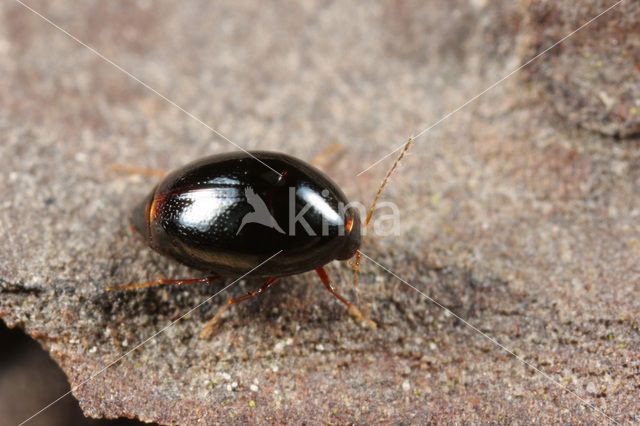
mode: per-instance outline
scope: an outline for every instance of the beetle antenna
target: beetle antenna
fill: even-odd
[[[392,166],[387,173],[378,190],[374,200],[368,212],[366,219],[363,224],[363,227],[366,227],[370,221],[372,217],[374,209],[379,199],[384,188],[387,184],[391,176],[394,172],[400,162],[403,158],[414,141],[413,137],[410,137],[404,147],[402,151]]]
[[[363,229],[368,225],[372,217],[374,210],[383,190],[389,181],[391,176],[394,172],[400,162],[406,154],[408,150],[414,142],[413,136],[408,139],[408,140],[401,152],[392,166],[388,171],[379,187],[373,202],[368,212],[367,216],[362,225]],[[359,270],[360,260],[360,251],[355,251],[354,260],[351,266],[354,271],[354,287],[357,287],[357,278]]]

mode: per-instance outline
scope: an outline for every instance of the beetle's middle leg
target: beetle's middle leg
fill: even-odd
[[[217,280],[221,280],[221,277],[216,275],[212,275],[201,278],[193,279],[178,279],[180,280],[162,279],[137,284],[133,284],[107,287],[105,290],[108,291],[130,289],[134,289],[162,285],[181,285],[199,283],[210,283]]]
[[[247,295],[241,297],[233,298],[235,297],[230,298],[228,302],[219,310],[211,320],[209,320],[199,338],[205,339],[211,337],[213,334],[215,325],[222,314],[232,305],[246,300],[255,296],[259,295],[263,293],[267,290],[274,284],[275,284],[278,278],[270,278],[257,290]]]

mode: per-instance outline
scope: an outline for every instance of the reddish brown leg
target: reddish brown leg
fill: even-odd
[[[354,256],[353,260],[349,260],[348,263],[351,267],[352,268],[354,273],[353,280],[354,288],[357,288],[358,277],[360,262],[360,258],[361,256],[359,251],[357,250],[354,255]]]
[[[347,306],[352,315],[361,320],[373,329],[377,328],[376,324],[372,321],[366,318],[362,315],[358,309],[349,302],[341,295],[335,291],[327,274],[325,269],[322,267],[316,269],[317,273],[327,290]]]
[[[208,276],[203,278],[180,280],[175,280],[163,279],[136,284],[108,287],[105,289],[108,291],[128,289],[134,289],[147,287],[161,285],[178,285],[198,283],[210,283],[221,278],[218,276]]]
[[[348,261],[348,263],[351,267],[353,271],[353,284],[356,298],[356,302],[359,306],[360,302],[358,288],[357,286],[358,282],[358,278],[360,262],[361,255],[358,249],[355,253],[352,261]]]
[[[339,144],[335,143],[332,144],[317,155],[309,162],[312,165],[317,167],[328,158],[345,150],[345,148]]]
[[[277,278],[270,278],[257,290],[247,295],[241,297],[235,298],[230,298],[226,305],[221,308],[215,315],[206,325],[203,331],[199,337],[203,339],[210,338],[213,334],[215,325],[222,314],[232,305],[246,300],[255,296],[259,295],[263,293],[271,287],[277,280]]]

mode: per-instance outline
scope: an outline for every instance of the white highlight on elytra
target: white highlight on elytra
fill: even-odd
[[[206,232],[211,227],[213,217],[222,209],[226,207],[230,207],[237,202],[237,188],[202,188],[192,190],[179,194],[177,198],[185,200],[189,205],[184,210],[181,216],[181,219],[184,225],[202,232]],[[224,193],[228,193],[226,197]]]
[[[309,205],[316,210],[333,225],[337,225],[339,226],[343,225],[343,220],[333,207],[327,203],[327,201],[315,191],[305,187],[303,187],[298,190],[298,195]]]

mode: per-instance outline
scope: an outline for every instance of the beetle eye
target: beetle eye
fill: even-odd
[[[353,222],[354,224],[353,218],[348,218],[346,224],[345,228],[347,233],[350,233],[353,227]]]

